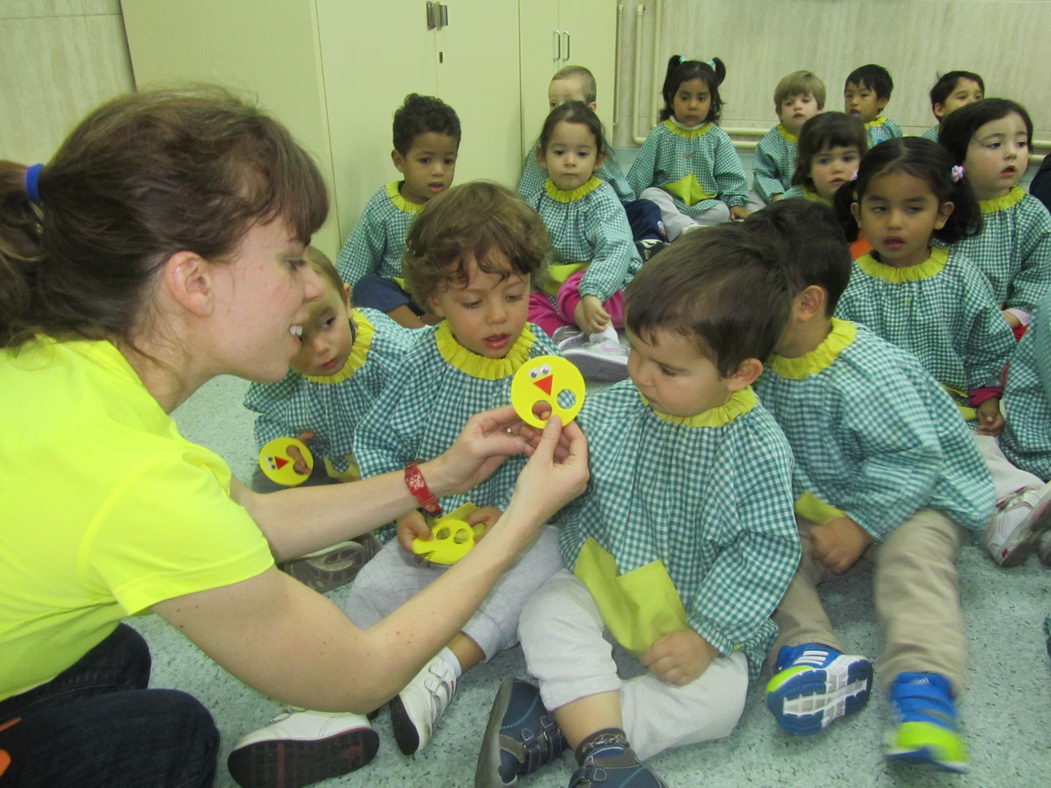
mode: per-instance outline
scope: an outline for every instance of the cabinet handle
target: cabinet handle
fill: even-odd
[[[437,3],[440,13],[440,18],[439,27],[447,27],[449,23],[448,10],[448,6],[442,3]]]
[[[563,31],[562,34],[565,44],[565,52],[561,59],[568,61],[571,56],[571,36],[570,31]]]
[[[557,62],[561,59],[560,51],[561,41],[561,31],[557,29],[553,31],[553,60]]]
[[[427,29],[432,30],[436,29],[438,25],[437,18],[437,7],[440,4],[433,2],[426,2],[426,19]]]

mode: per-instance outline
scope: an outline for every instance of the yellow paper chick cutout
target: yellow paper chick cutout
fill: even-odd
[[[286,437],[278,437],[264,444],[260,451],[259,460],[260,467],[264,473],[271,481],[284,486],[296,486],[309,478],[314,465],[314,459],[306,444],[296,438]],[[295,469],[295,460],[289,455],[288,450],[293,447],[297,448],[303,457],[308,469],[306,474],[300,474]]]
[[[473,503],[468,502],[435,521],[431,526],[432,539],[428,540],[418,538],[414,539],[412,546],[413,553],[422,557],[433,563],[448,565],[456,563],[474,547],[476,537],[484,533],[485,523],[479,523],[473,527],[465,521],[477,508]]]
[[[527,424],[542,429],[548,421],[536,415],[533,410],[537,403],[544,403],[561,419],[563,426],[574,420],[584,403],[586,384],[578,368],[571,362],[559,356],[547,355],[530,359],[518,369],[511,383],[511,401],[517,415]],[[570,407],[562,407],[559,403],[559,395],[568,390],[575,399]]]

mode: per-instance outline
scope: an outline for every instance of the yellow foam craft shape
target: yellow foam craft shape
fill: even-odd
[[[619,575],[615,560],[593,537],[589,537],[579,552],[574,574],[587,585],[610,632],[625,649],[637,658],[641,658],[656,640],[675,631],[687,628],[687,616],[677,591],[662,561],[658,560]]]
[[[296,438],[286,437],[279,437],[268,442],[262,446],[259,456],[259,465],[266,476],[275,483],[286,486],[295,486],[309,478],[314,465],[314,459],[306,444]],[[289,455],[287,450],[292,447],[298,448],[308,468],[307,474],[301,474],[295,471],[295,462]]]
[[[433,563],[451,565],[460,560],[475,545],[475,537],[484,532],[485,524],[480,523],[473,527],[466,522],[466,518],[478,508],[469,501],[431,524],[432,539],[428,540],[418,538],[414,539],[412,546],[413,553],[421,556]]]
[[[541,402],[550,406],[552,413],[558,415],[564,426],[574,420],[584,403],[586,384],[578,368],[568,360],[559,356],[546,355],[530,359],[517,370],[511,384],[511,401],[516,413],[523,422],[541,429],[546,425],[546,419],[540,419],[533,411],[534,406]],[[568,389],[576,399],[571,407],[563,408],[558,402],[558,394]]]

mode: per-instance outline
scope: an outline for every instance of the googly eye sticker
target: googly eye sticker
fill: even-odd
[[[586,386],[583,376],[573,363],[559,356],[549,355],[530,359],[518,369],[511,383],[511,403],[520,419],[527,424],[542,429],[546,424],[547,418],[541,418],[536,410],[547,411],[558,415],[564,426],[575,419],[584,403]]]

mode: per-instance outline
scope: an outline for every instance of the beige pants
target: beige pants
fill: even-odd
[[[930,672],[942,674],[951,680],[956,695],[964,688],[967,668],[965,640],[955,561],[967,533],[963,528],[938,511],[925,508],[892,531],[882,544],[869,546],[862,559],[874,562],[874,592],[877,614],[884,632],[886,647],[879,670],[885,687],[901,672]],[[803,551],[800,566],[773,618],[781,630],[770,655],[771,664],[782,646],[817,642],[848,653],[837,638],[817,593],[817,583],[833,575],[812,557],[811,522],[799,519]]]

